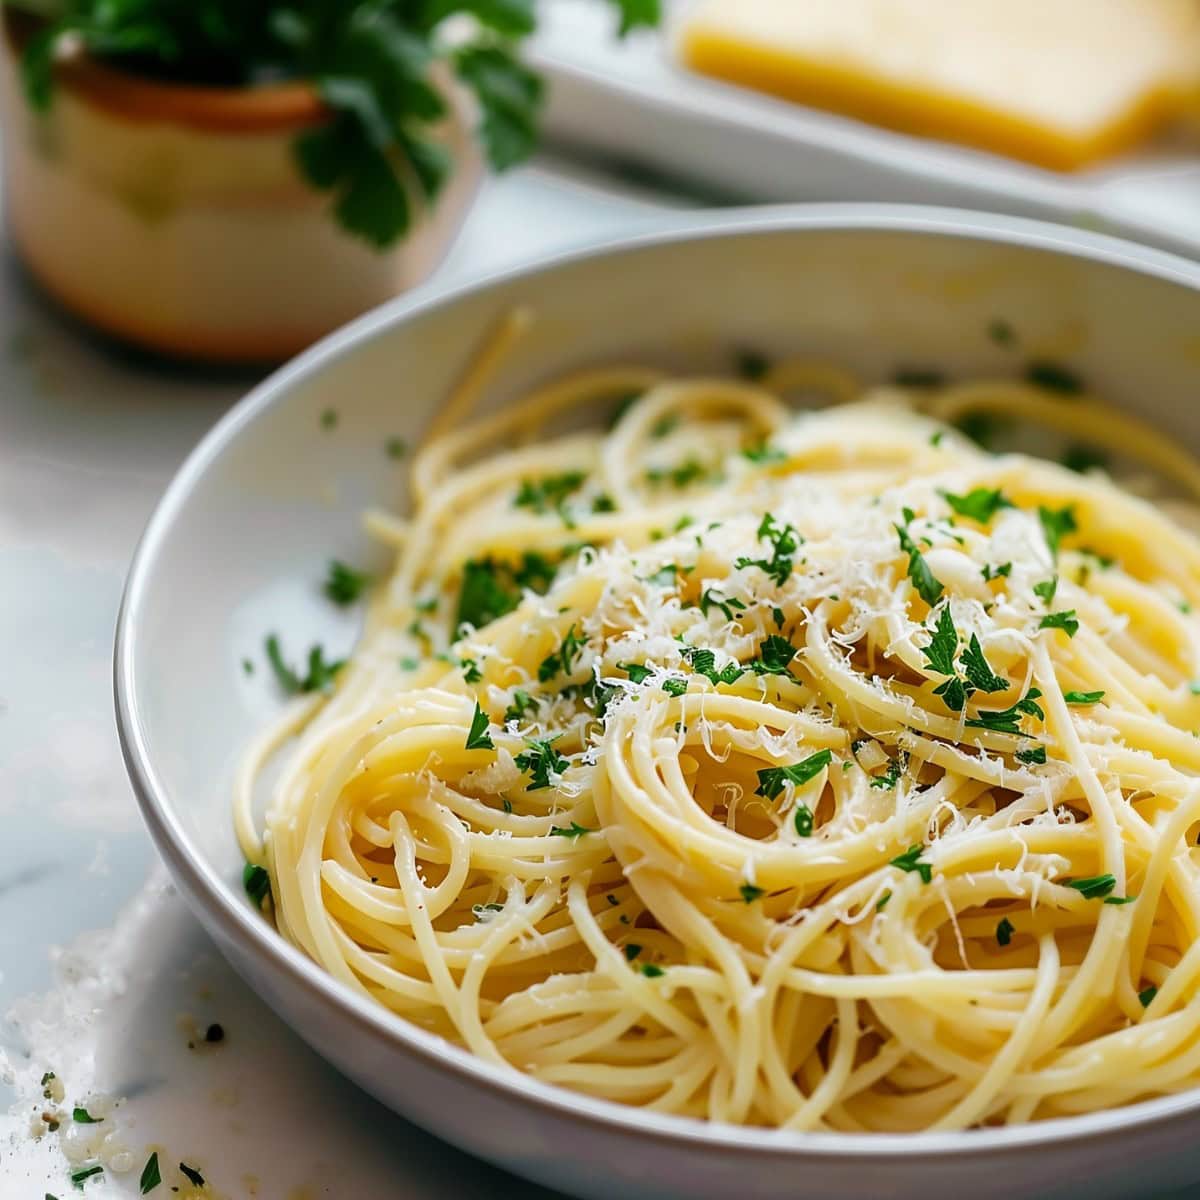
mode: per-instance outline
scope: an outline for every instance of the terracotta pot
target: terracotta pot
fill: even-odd
[[[343,232],[332,219],[330,194],[316,192],[300,177],[291,155],[294,137],[328,119],[328,112],[309,86],[292,83],[249,88],[178,86],[128,75],[80,54],[59,64],[54,102],[47,114],[33,111],[22,93],[18,49],[28,31],[26,19],[6,10],[0,88],[7,218],[16,247],[33,275],[65,307],[106,333],[160,352],[216,361],[271,361],[289,356],[347,320],[425,279],[442,259],[459,228],[482,175],[482,162],[469,126],[473,115],[465,96],[450,89],[451,114],[438,132],[457,166],[432,211],[419,213],[407,238],[382,253]]]

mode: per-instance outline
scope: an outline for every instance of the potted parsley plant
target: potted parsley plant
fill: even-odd
[[[4,6],[4,69],[0,78],[7,218],[16,247],[33,276],[68,309],[109,333],[159,351],[228,362],[284,358],[351,317],[426,277],[440,261],[465,216],[485,163],[501,170],[524,159],[535,146],[543,82],[519,60],[519,45],[536,24],[536,0],[11,0]],[[657,23],[659,0],[608,0],[617,10],[619,32]]]

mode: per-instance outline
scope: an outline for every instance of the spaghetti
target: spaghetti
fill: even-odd
[[[268,867],[278,929],[345,985],[499,1066],[612,1100],[710,1120],[801,1129],[899,1131],[1027,1121],[1119,1105],[1200,1083],[1200,708],[1199,543],[1161,511],[1094,471],[1082,474],[1022,454],[987,454],[946,422],[980,410],[1061,424],[1061,405],[1039,388],[1003,383],[875,393],[797,416],[780,393],[828,377],[845,393],[847,374],[783,363],[758,382],[671,378],[641,367],[594,370],[546,386],[513,408],[432,440],[414,463],[412,518],[372,517],[372,527],[398,549],[395,570],[373,599],[363,640],[329,696],[302,697],[255,746],[239,781],[238,829],[248,857]],[[1165,440],[1093,405],[1088,436],[1137,455],[1197,494],[1200,471]],[[285,741],[260,840],[250,802],[258,770]],[[559,416],[611,407],[627,398],[608,430],[553,432]]]

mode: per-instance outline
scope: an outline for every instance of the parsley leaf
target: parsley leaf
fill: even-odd
[[[1158,992],[1158,988],[1154,985],[1150,985],[1138,993],[1138,999],[1143,1008],[1147,1008],[1152,1003]]]
[[[77,1124],[92,1124],[101,1122],[104,1118],[97,1118],[92,1116],[85,1107],[77,1106],[73,1108],[72,1120]]]
[[[764,889],[748,883],[741,885],[739,889],[741,897],[745,903],[749,904],[761,898],[765,893]]]
[[[481,708],[477,701],[469,733],[466,740],[465,749],[471,750],[478,749],[494,749],[494,744],[488,732],[490,722],[488,716]]]
[[[735,567],[741,569],[752,566],[757,567],[770,577],[777,586],[783,586],[793,569],[793,556],[804,540],[791,524],[779,524],[773,515],[769,512],[764,515],[757,532],[758,540],[767,542],[773,548],[770,559],[754,559],[743,556],[735,559]]]
[[[288,695],[332,690],[335,677],[345,664],[345,660],[325,661],[323,648],[316,644],[310,649],[307,661],[307,673],[302,677],[284,660],[278,636],[272,633],[267,638],[265,644],[267,658],[282,689]]]
[[[1101,875],[1064,881],[1066,886],[1078,891],[1087,899],[1101,898],[1109,896],[1116,886],[1116,880],[1112,874],[1107,873]]]
[[[725,616],[727,621],[733,622],[735,612],[745,611],[746,605],[744,601],[736,598],[724,598],[717,594],[714,589],[708,588],[701,594],[699,605],[703,614],[707,616],[711,607],[718,608]]]
[[[923,883],[930,884],[932,877],[932,864],[921,859],[924,848],[921,844],[913,844],[907,851],[890,860],[890,864],[906,872],[914,872],[918,873]]]
[[[512,702],[505,711],[503,719],[505,724],[514,721],[518,721],[532,708],[538,703],[525,691],[518,689],[513,692]]]
[[[270,875],[264,867],[246,862],[243,869],[243,883],[245,891],[256,908],[261,908],[263,903],[271,894]]]
[[[661,977],[664,973],[664,969],[656,964],[651,964],[647,963],[641,965],[640,969],[642,974],[648,978],[656,978]]]
[[[204,1176],[197,1170],[181,1162],[179,1168],[182,1174],[196,1187],[204,1187],[206,1182]]]
[[[875,789],[887,789],[896,787],[908,763],[908,756],[906,752],[900,751],[895,759],[891,759],[884,774],[871,780],[870,786]]]
[[[84,1182],[88,1179],[103,1173],[103,1168],[100,1164],[84,1168],[73,1171],[70,1175],[71,1182],[78,1188],[82,1189]]]
[[[1047,757],[1045,747],[1041,746],[1033,748],[1017,751],[1015,756],[1019,762],[1031,765],[1042,765],[1046,763]]]
[[[958,636],[948,604],[941,608],[936,628],[932,632],[930,642],[924,647],[925,665],[940,675],[955,675],[955,658],[958,646]]]
[[[571,624],[558,649],[545,658],[539,666],[538,675],[539,682],[547,682],[559,675],[570,676],[586,644],[585,640],[578,637],[575,632],[575,625]]]
[[[688,648],[684,653],[695,672],[707,678],[714,684],[731,684],[737,681],[744,673],[743,669],[735,663],[728,664],[718,672],[715,666],[715,653],[709,648]]]
[[[798,836],[806,838],[812,835],[814,827],[814,815],[807,805],[799,804],[796,808],[794,816],[794,826]]]
[[[688,684],[686,679],[675,677],[665,679],[662,683],[662,691],[671,696],[678,697],[686,693]]]
[[[1011,501],[1004,497],[1000,489],[989,489],[985,487],[976,487],[963,497],[944,490],[940,493],[956,514],[974,520],[980,524],[988,524],[999,509],[1015,507]]]
[[[823,749],[790,766],[772,767],[758,770],[759,785],[755,794],[762,796],[769,800],[775,800],[784,790],[786,785],[790,783],[795,786],[801,786],[809,782],[830,765],[832,758],[831,750]]]
[[[1044,615],[1039,624],[1039,629],[1046,629],[1055,628],[1063,630],[1069,637],[1073,637],[1079,629],[1079,623],[1074,609]]]
[[[561,512],[567,498],[580,488],[586,480],[586,475],[579,471],[571,471],[534,480],[523,480],[513,501],[514,506],[527,508],[540,514],[553,510]]]
[[[1005,690],[1010,686],[1008,680],[994,673],[987,661],[977,636],[972,634],[969,644],[963,651],[961,658],[963,669],[973,690],[988,693],[993,693]]]
[[[1093,705],[1101,701],[1106,694],[1103,690],[1090,692],[1070,691],[1064,693],[1064,699],[1067,704],[1081,706]]]
[[[625,670],[630,681],[636,684],[644,683],[653,673],[651,668],[641,664],[631,663],[617,663],[618,668]]]
[[[993,567],[986,563],[981,572],[982,576],[985,581],[989,581],[999,578],[1008,577],[1011,573],[1013,564],[1009,562]]]
[[[965,725],[999,732],[1017,734],[1021,732],[1019,724],[1022,715],[1028,715],[1044,721],[1044,712],[1036,702],[1043,694],[1036,688],[1031,688],[1026,696],[1005,710],[980,710],[975,718],[966,719]]]
[[[906,525],[893,525],[899,537],[900,549],[908,555],[907,575],[922,599],[931,606],[937,602],[944,590],[942,583],[935,578],[924,557],[912,539],[908,531],[908,524],[912,518],[906,515]]]
[[[545,789],[552,786],[551,775],[562,775],[569,765],[568,760],[557,753],[553,746],[554,738],[547,739],[532,739],[527,744],[529,748],[514,758],[517,768],[531,774],[531,781],[527,786],[528,791]]]
[[[328,572],[323,588],[325,595],[336,604],[340,606],[347,606],[358,600],[373,578],[367,573],[358,571],[337,560],[331,560],[328,567]]]
[[[772,366],[768,357],[762,353],[751,348],[743,348],[735,354],[735,369],[739,376],[752,382],[761,381],[767,374]]]
[[[1053,558],[1057,559],[1062,538],[1077,531],[1078,527],[1074,514],[1074,507],[1069,505],[1055,511],[1043,505],[1038,507],[1038,513],[1048,547]]]
[[[585,835],[596,831],[580,825],[574,820],[569,827],[552,826],[550,832],[550,836],[558,836],[574,841]]]
[[[773,634],[764,639],[759,648],[759,658],[748,664],[756,674],[788,675],[791,662],[796,658],[798,651],[786,638]]]
[[[1009,919],[1006,917],[1001,919],[997,925],[995,934],[997,943],[1002,947],[1009,946],[1015,928]]]
[[[162,1182],[157,1152],[152,1152],[144,1167],[139,1180],[140,1194],[145,1195],[157,1188]]]
[[[1037,583],[1033,586],[1033,590],[1036,595],[1043,600],[1047,606],[1052,603],[1057,589],[1058,581],[1058,576],[1053,576],[1048,580]]]

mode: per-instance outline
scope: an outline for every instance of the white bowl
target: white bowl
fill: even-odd
[[[877,377],[899,364],[984,373],[1013,372],[1027,356],[1064,358],[1109,396],[1200,448],[1200,265],[1103,237],[1016,219],[888,206],[822,206],[726,214],[693,228],[634,239],[450,291],[430,291],[389,305],[332,337],[271,378],[220,422],[183,466],[150,523],[131,570],[117,635],[115,674],[118,721],[127,765],[151,833],[183,892],[222,950],[253,987],[322,1054],[376,1097],[437,1135],[520,1174],[584,1197],[920,1197],[1117,1196],[1200,1179],[1200,1090],[1072,1120],[982,1131],[894,1136],[786,1134],[667,1117],[588,1098],[495,1069],[344,989],[278,935],[246,902],[229,812],[230,780],[239,751],[277,704],[260,652],[264,634],[277,630],[293,655],[318,639],[339,653],[355,639],[354,621],[331,610],[316,586],[329,557],[383,563],[360,529],[359,510],[400,496],[403,468],[384,453],[389,436],[415,437],[494,318],[517,304],[534,305],[540,320],[499,374],[492,401],[569,366],[625,356],[700,369],[728,364],[733,347],[820,352]],[[998,315],[1018,329],[1020,350],[997,347],[986,332]],[[334,430],[322,427],[327,408],[339,414]],[[242,673],[245,656],[260,664],[253,677]]]

